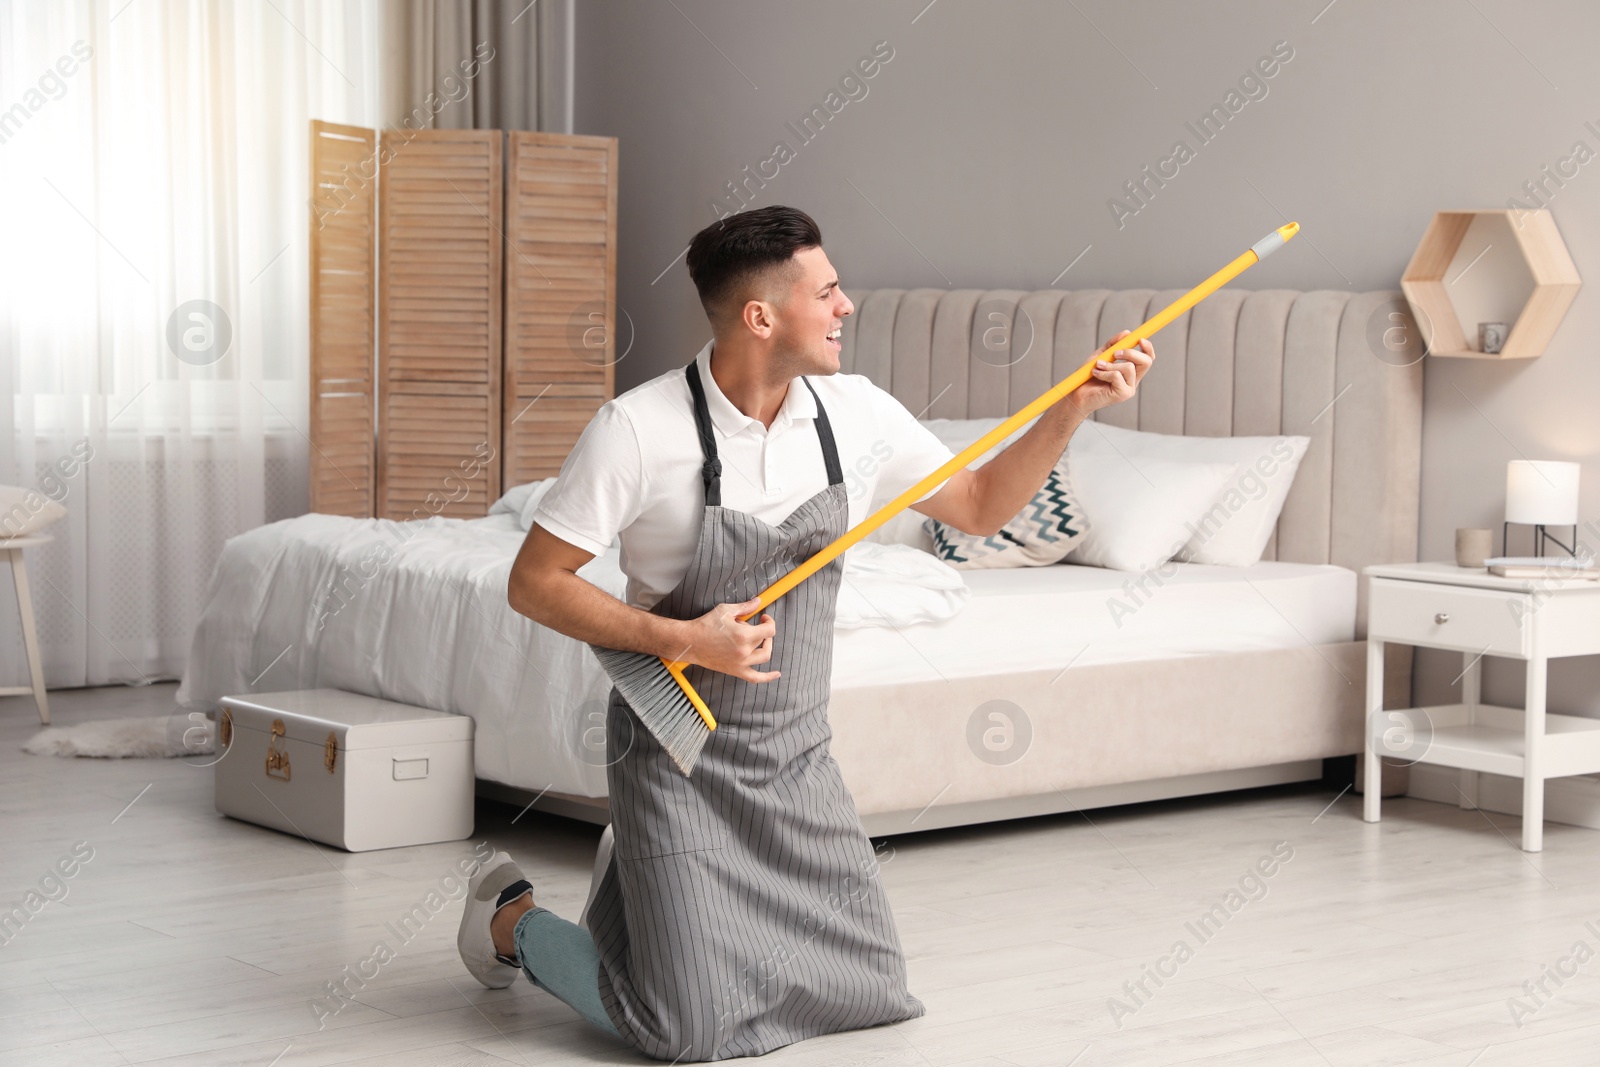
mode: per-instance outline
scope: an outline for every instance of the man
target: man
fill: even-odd
[[[840,373],[840,328],[853,308],[824,252],[817,224],[801,210],[777,206],[746,211],[709,226],[694,237],[686,259],[714,337],[693,360],[606,403],[586,428],[536,512],[509,579],[509,602],[518,611],[581,642],[675,659],[719,720],[690,777],[683,776],[614,688],[607,713],[612,856],[601,855],[583,929],[534,904],[531,886],[508,856],[499,853],[474,880],[459,940],[467,966],[485,985],[507,986],[520,970],[604,1029],[651,1056],[683,1062],[761,1054],[805,1037],[919,1017],[925,1006],[906,989],[904,957],[868,840],[829,748],[827,717],[835,604],[844,560],[834,559],[751,622],[739,622],[763,589],[953,456],[906,408],[864,376]],[[1144,341],[1097,365],[1090,380],[1044,413],[1030,431],[981,468],[958,471],[913,507],[969,534],[996,533],[1034,497],[1085,416],[1132,395],[1154,356]],[[625,603],[575,573],[620,537]],[[841,474],[846,467],[861,479],[852,498]]]

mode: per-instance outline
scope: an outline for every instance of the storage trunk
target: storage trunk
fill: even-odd
[[[474,817],[473,719],[332,689],[225,696],[219,709],[218,739],[225,754],[215,763],[215,806],[222,814],[343,848],[352,852],[461,839],[472,834]]]

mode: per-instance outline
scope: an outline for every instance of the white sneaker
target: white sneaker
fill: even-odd
[[[491,932],[491,921],[500,908],[531,892],[531,885],[508,854],[497,851],[469,882],[469,889],[458,934],[458,950],[467,969],[481,984],[489,988],[505,988],[513,983],[522,970],[515,959],[497,954]]]
[[[589,930],[589,913],[597,894],[599,886],[610,863],[613,850],[613,835],[612,826],[608,822],[599,841],[596,859],[591,878],[591,886],[580,919],[579,925]]]

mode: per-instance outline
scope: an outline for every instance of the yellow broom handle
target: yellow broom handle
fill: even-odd
[[[1129,336],[1108,344],[1065,379],[987,433],[762,592],[755,610],[737,617],[742,622],[759,615],[770,604],[918,500],[931,489],[960,470],[1089,379],[1096,362],[1108,351],[1132,348],[1161,329],[1294,236],[1300,227],[1293,221],[1279,228],[1133,331]]]

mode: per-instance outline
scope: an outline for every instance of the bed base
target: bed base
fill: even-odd
[[[836,690],[831,699],[832,746],[869,835],[897,834],[1321,779],[1323,759],[1362,751],[1366,642],[1359,641],[1193,657],[1088,665],[1070,669]],[[609,820],[607,799],[525,789],[479,779],[478,796],[601,825]],[[1385,677],[1386,705],[1399,706],[1410,696],[1411,648],[1390,645]],[[1014,728],[1019,754],[1012,760],[980,756],[982,732]]]
[[[1014,797],[877,813],[861,819],[869,836],[876,837],[1193,796],[1283,784],[1320,780],[1323,776],[1322,760],[1303,760],[1262,767],[1190,775],[1132,783],[1120,783],[1067,790],[1041,796]],[[484,779],[477,779],[477,796],[516,807],[522,812],[532,810],[599,825],[609,822],[608,798],[582,797],[548,791],[540,793]]]
[[[1198,796],[1267,786],[1320,780],[1324,774],[1321,760],[1302,760],[1262,767],[1197,774],[1139,782],[1111,784],[1057,792],[1041,796],[1015,797],[878,813],[861,819],[868,836],[876,837],[1193,796]],[[583,797],[546,791],[540,793],[483,779],[477,779],[477,796],[519,808],[519,812],[532,810],[598,825],[609,823],[608,798]]]

